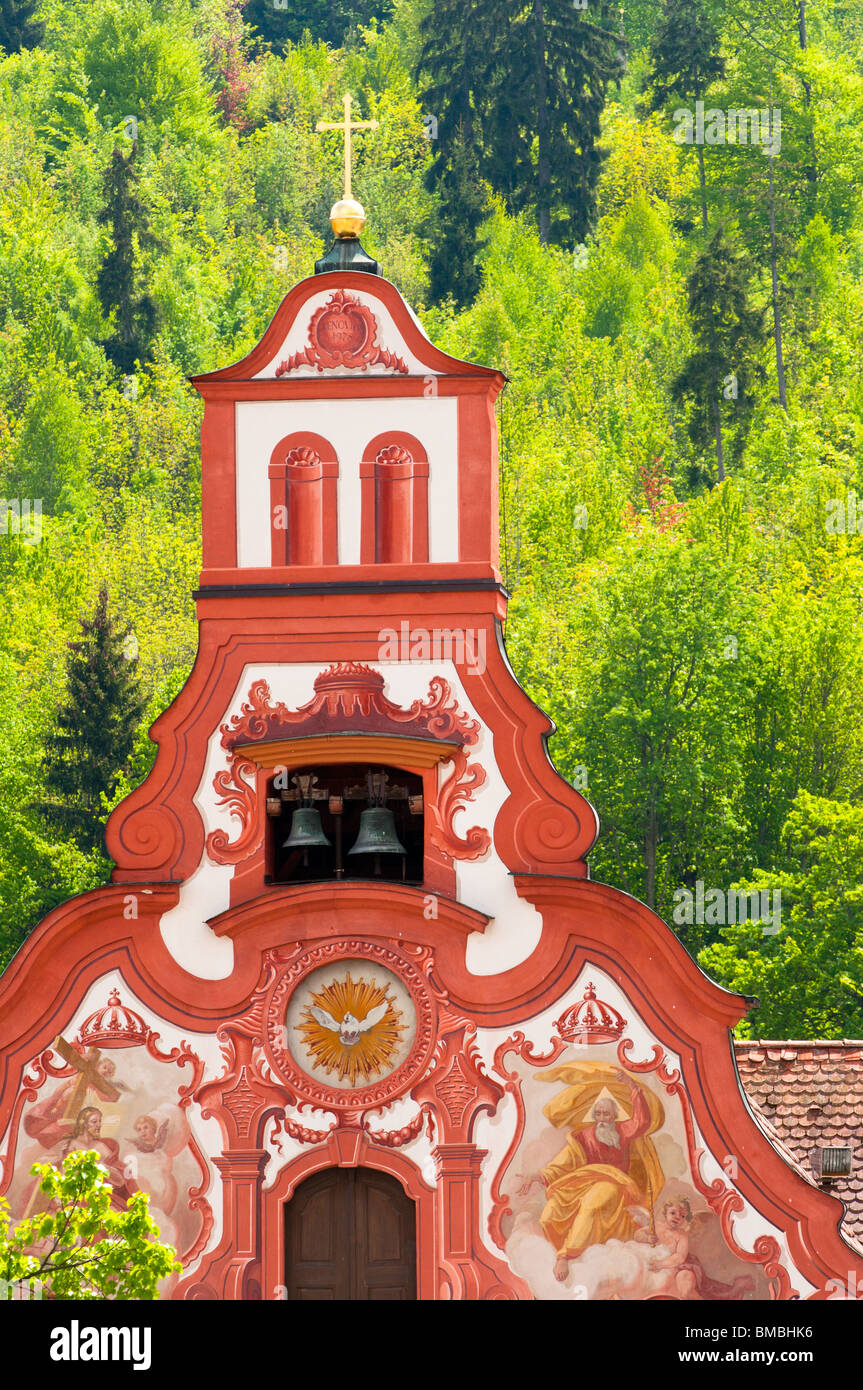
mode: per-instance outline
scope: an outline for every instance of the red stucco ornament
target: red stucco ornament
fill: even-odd
[[[279,379],[302,365],[313,366],[319,371],[341,367],[365,371],[371,366],[382,365],[406,376],[409,369],[401,358],[380,346],[378,342],[378,322],[370,308],[355,295],[343,290],[336,290],[325,305],[318,309],[310,318],[307,347],[280,362],[274,375]]]
[[[129,1047],[146,1044],[150,1030],[140,1015],[122,1004],[118,990],[112,989],[106,1006],[98,1009],[85,1020],[80,1029],[80,1041],[85,1046]]]
[[[618,1011],[598,998],[593,983],[589,982],[585,990],[584,997],[579,1003],[567,1009],[555,1025],[561,1037],[566,1040],[588,1044],[599,1044],[616,1041],[622,1034],[627,1023]]]

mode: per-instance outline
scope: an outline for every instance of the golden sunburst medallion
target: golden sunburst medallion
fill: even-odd
[[[324,1069],[328,1075],[335,1071],[340,1082],[346,1080],[350,1086],[362,1085],[387,1069],[399,1047],[406,1024],[402,1022],[403,1014],[390,996],[390,987],[360,977],[356,982],[348,971],[344,979],[336,979],[311,995],[311,1002],[303,1010],[300,1021],[296,1026],[313,1066]]]

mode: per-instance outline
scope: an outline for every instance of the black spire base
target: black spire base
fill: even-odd
[[[315,262],[315,275],[337,271],[359,271],[382,276],[381,264],[369,256],[362,247],[358,237],[338,238],[325,256]]]

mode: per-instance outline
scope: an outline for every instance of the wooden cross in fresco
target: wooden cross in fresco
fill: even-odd
[[[54,1047],[67,1063],[75,1068],[79,1074],[78,1080],[66,1109],[63,1119],[76,1118],[82,1107],[89,1086],[91,1086],[106,1100],[120,1100],[121,1092],[110,1081],[99,1073],[97,1069],[101,1057],[98,1049],[92,1049],[91,1057],[84,1057],[71,1046],[63,1037],[59,1036],[54,1043]]]
[[[351,115],[352,98],[349,92],[343,96],[344,118],[342,122],[331,122],[317,121],[316,131],[321,132],[327,130],[338,130],[343,132],[345,137],[344,152],[344,198],[348,199],[352,197],[351,186],[351,167],[352,163],[351,134],[352,130],[380,128],[378,120],[351,122]]]

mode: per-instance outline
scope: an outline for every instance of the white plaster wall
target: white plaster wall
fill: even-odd
[[[233,865],[219,865],[209,859],[205,850],[196,871],[182,884],[177,905],[162,915],[160,929],[165,946],[180,966],[199,978],[215,980],[228,978],[233,970],[234,949],[231,940],[217,937],[206,924],[208,920],[227,910],[230,904],[230,885],[234,870]],[[208,836],[213,830],[222,829],[232,840],[238,835],[238,823],[225,807],[220,807],[213,786],[214,774],[228,767],[226,752],[221,748],[220,720],[208,743],[203,775],[194,799]],[[232,703],[231,712],[237,712],[249,690],[246,683],[241,698]]]
[[[226,938],[218,938],[205,923],[225,910],[230,906],[230,882],[233,875],[233,865],[215,865],[205,854],[196,871],[181,887],[178,905],[161,916],[160,929],[166,948],[181,967],[201,979],[217,980],[228,978],[233,971],[234,945]],[[220,822],[228,819],[227,814],[212,806],[212,817]]]
[[[378,323],[377,345],[402,359],[412,375],[436,374],[409,350],[402,335],[396,327],[389,309],[374,294],[351,290],[351,294],[371,310]],[[256,374],[256,379],[274,379],[276,370],[282,361],[307,347],[309,323],[315,312],[331,299],[333,291],[329,289],[312,295],[305,301],[278,350],[264,368]],[[357,376],[356,369],[342,368],[327,369],[322,373],[314,366],[303,365],[291,371],[288,379],[307,377],[318,379],[322,377]],[[381,364],[367,368],[363,375],[391,375],[394,369]],[[419,325],[413,312],[410,317]],[[425,331],[422,336],[428,341]]]
[[[425,448],[429,462],[429,559],[436,564],[458,562],[458,495],[457,400],[453,398],[399,398],[295,401],[239,402],[236,411],[236,447],[238,568],[265,567],[272,565],[269,465],[274,446],[289,433],[305,431],[317,432],[333,444],[339,463],[338,496],[339,562],[350,565],[360,564],[361,509],[360,466],[365,445],[384,430],[412,433]]]

